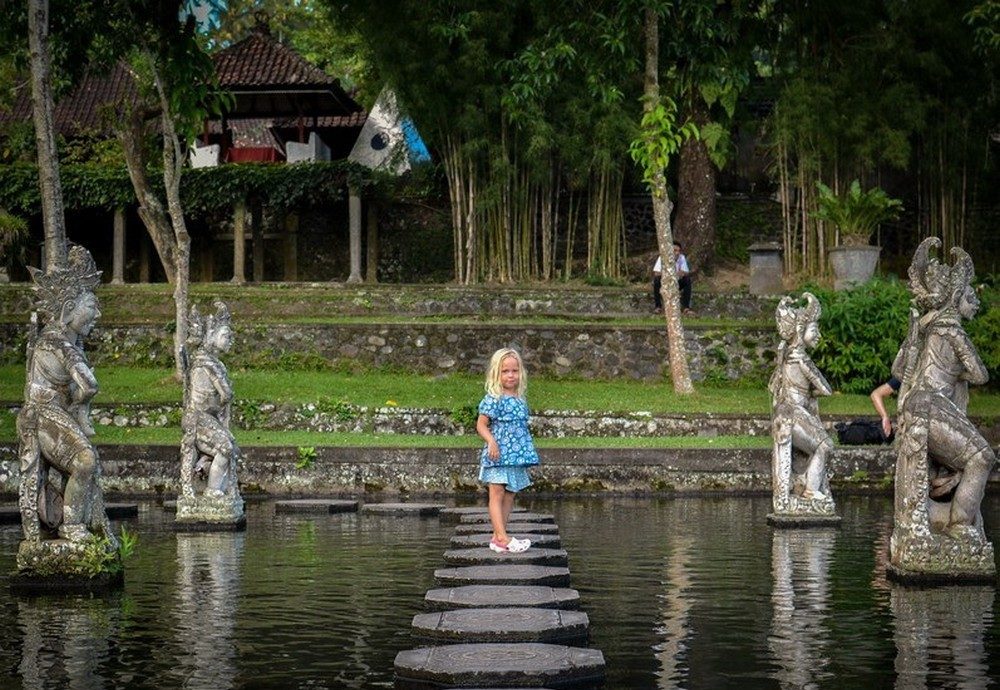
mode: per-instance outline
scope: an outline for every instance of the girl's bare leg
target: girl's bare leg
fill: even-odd
[[[512,511],[516,494],[516,493],[505,490],[503,496],[502,513],[505,529],[509,521],[509,517]]]
[[[506,530],[506,516],[509,515],[510,508],[507,508],[507,514],[504,513],[504,506],[506,502],[506,494],[511,496],[510,506],[512,507],[513,495],[506,491],[506,486],[502,484],[497,484],[491,483],[488,485],[489,497],[488,512],[493,530],[493,540],[501,544],[506,545],[509,540]]]

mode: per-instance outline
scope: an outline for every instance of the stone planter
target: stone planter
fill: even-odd
[[[835,277],[834,286],[836,290],[843,290],[866,282],[873,277],[877,264],[881,247],[864,245],[862,246],[840,246],[829,249],[828,254]]]

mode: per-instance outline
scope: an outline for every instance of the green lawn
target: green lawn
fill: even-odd
[[[238,398],[274,402],[314,402],[321,399],[342,400],[354,405],[369,407],[393,404],[403,407],[451,409],[477,404],[483,393],[481,378],[463,375],[439,377],[378,372],[355,374],[320,371],[253,371],[232,371],[233,384]],[[687,413],[698,414],[721,413],[769,414],[770,398],[763,386],[753,389],[698,386],[696,394],[688,396],[675,395],[669,382],[555,380],[538,378],[529,381],[528,400],[534,410],[584,410],[616,412]],[[106,404],[138,402],[156,403],[179,402],[181,395],[180,386],[171,379],[169,370],[117,367],[99,367],[97,371],[102,390],[95,402]],[[820,400],[821,412],[829,414],[870,415],[874,413],[866,395],[836,395]],[[22,398],[24,370],[19,364],[0,367],[0,400],[15,402]],[[969,412],[977,416],[1000,416],[1000,395],[973,391]]]

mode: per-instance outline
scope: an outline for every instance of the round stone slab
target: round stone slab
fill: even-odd
[[[358,501],[348,500],[316,499],[302,499],[300,500],[288,500],[276,501],[274,505],[275,513],[311,513],[324,514],[350,512],[356,512],[358,508]]]
[[[449,586],[453,587],[474,584],[519,585],[546,585],[556,587],[565,587],[569,585],[570,571],[565,567],[533,565],[515,565],[487,565],[454,567],[435,570],[434,574],[436,583],[440,586]]]
[[[579,611],[565,611],[554,609],[528,608],[471,608],[414,615],[412,623],[413,636],[431,643],[447,644],[483,642],[540,642],[573,645],[587,644],[589,621],[586,613]]]
[[[508,532],[514,536],[518,536],[522,533],[545,534],[559,534],[559,529],[557,525],[548,523],[524,522],[513,522],[508,525]],[[488,533],[492,533],[492,526],[488,523],[475,523],[473,524],[458,524],[455,528],[455,533],[461,535]]]
[[[467,506],[463,507],[446,508],[440,511],[439,517],[442,523],[458,523],[463,516],[477,514],[488,514],[488,507],[484,506]],[[522,507],[516,507],[512,509],[512,514],[527,512],[527,509]]]
[[[531,543],[531,548],[554,549],[561,549],[561,538],[556,534],[524,533],[518,531],[512,536],[529,539]],[[487,547],[492,538],[492,532],[486,532],[477,534],[457,535],[452,537],[449,544],[453,548]]]
[[[512,607],[527,607],[573,609],[579,608],[580,598],[577,590],[566,588],[555,588],[548,586],[484,585],[467,585],[458,587],[430,589],[425,596],[425,607],[429,610],[443,610],[463,608]]]
[[[539,549],[531,548],[527,551],[516,553],[512,552],[500,553],[495,552],[488,548],[478,547],[450,550],[444,553],[444,560],[446,564],[454,566],[473,565],[508,564],[526,564],[556,566],[568,566],[568,556],[566,551],[561,549]]]
[[[430,517],[437,516],[445,506],[441,504],[411,503],[367,503],[362,506],[363,513],[403,517],[408,516]]]
[[[529,512],[524,512],[520,513],[514,512],[508,517],[508,523],[525,522],[553,524],[555,521],[554,515]],[[460,517],[460,524],[466,524],[489,523],[490,519],[488,513],[470,513]]]
[[[483,643],[439,646],[402,651],[395,657],[394,668],[397,688],[450,687],[509,687],[517,685],[537,687],[547,685],[555,687],[595,686],[603,683],[605,675],[605,661],[600,650],[539,643]]]

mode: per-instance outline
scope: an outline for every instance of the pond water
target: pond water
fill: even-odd
[[[992,587],[908,589],[886,583],[883,572],[892,518],[889,497],[840,497],[841,529],[774,531],[766,525],[768,498],[584,499],[524,502],[531,509],[555,513],[570,560],[573,583],[592,622],[592,646],[603,650],[608,667],[608,688],[790,688],[817,687],[982,688],[1000,676],[999,602]],[[14,598],[8,592],[6,576],[13,569],[20,528],[0,527],[0,688],[392,688],[392,663],[397,651],[412,647],[409,629],[454,529],[433,519],[375,517],[352,514],[307,516],[274,514],[272,503],[251,504],[247,533],[178,535],[169,530],[173,516],[150,503],[128,525],[140,535],[139,552],[129,561],[124,591],[104,597]],[[1000,542],[1000,497],[990,496],[984,506],[988,535]]]

